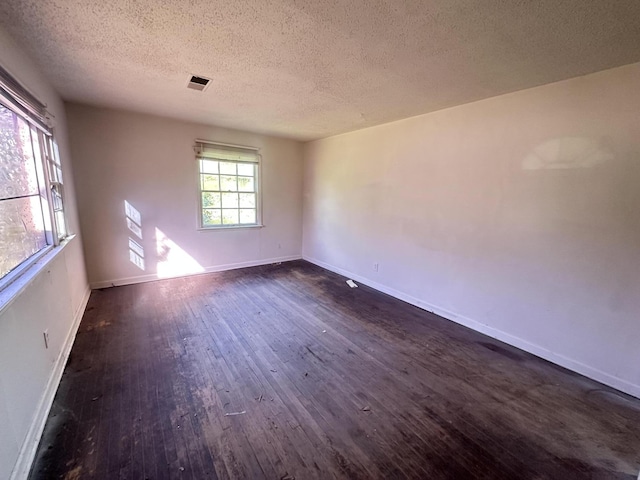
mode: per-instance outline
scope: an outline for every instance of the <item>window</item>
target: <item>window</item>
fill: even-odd
[[[63,204],[62,175],[57,149],[50,129],[45,123],[45,108],[4,71],[0,68],[0,290],[5,286],[33,260],[67,235]]]
[[[230,146],[201,141],[197,141],[195,149],[199,167],[200,227],[209,229],[244,226],[260,226],[259,169],[259,161],[260,157],[257,150],[251,148]]]
[[[68,234],[65,219],[63,203],[63,185],[62,170],[57,147],[51,136],[47,136],[45,140],[45,146],[44,150],[48,168],[49,176],[53,216],[58,240],[65,238]]]

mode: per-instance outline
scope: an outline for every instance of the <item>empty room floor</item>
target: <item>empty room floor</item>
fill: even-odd
[[[369,288],[348,288],[345,278],[303,261],[93,291],[45,428],[31,474],[33,479],[155,479],[174,478],[311,479],[316,478],[373,479],[413,478],[420,479],[636,479],[640,465],[640,402],[595,382]]]

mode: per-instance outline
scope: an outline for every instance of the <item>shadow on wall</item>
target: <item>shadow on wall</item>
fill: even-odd
[[[200,273],[204,272],[204,268],[190,255],[167,236],[166,234],[156,227],[155,229],[156,251],[156,274],[158,278],[165,278]],[[141,213],[130,203],[125,199],[125,214],[127,226],[130,232],[136,237],[138,241],[130,235],[128,239],[129,257],[130,262],[137,266],[140,270],[145,271],[145,252],[143,246],[138,242],[143,240]]]
[[[546,141],[533,148],[522,161],[522,170],[561,169],[590,168],[612,160],[614,156],[609,147],[606,146],[604,141],[597,141],[589,138],[579,137],[561,137]]]

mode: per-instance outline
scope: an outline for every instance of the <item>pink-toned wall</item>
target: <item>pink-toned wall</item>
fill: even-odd
[[[640,397],[640,170],[640,63],[602,72],[309,143],[305,147],[303,258],[351,277]]]
[[[74,172],[78,194],[78,201],[88,274],[92,288],[152,280],[167,275],[179,275],[277,262],[301,257],[302,179],[302,144],[295,141],[123,111],[67,104],[72,154],[77,160]],[[259,148],[261,158],[262,219],[265,227],[209,231],[198,231],[198,168],[193,147],[196,139],[200,139]],[[125,200],[140,212],[142,226],[142,240],[128,229],[125,214]],[[130,261],[129,237],[143,246],[145,265],[143,270]],[[171,246],[170,254],[166,255],[166,244]]]
[[[0,28],[0,64],[47,106],[48,111],[52,114],[55,137],[58,144],[65,177],[65,200],[66,216],[70,231],[76,235],[63,246],[55,249],[19,279],[0,292],[0,479],[26,478],[50,405],[52,401],[89,294],[76,208],[75,190],[72,180],[72,164],[68,146],[64,105],[47,80],[25,53],[4,31]],[[49,336],[48,349],[45,345],[43,333],[47,329]]]

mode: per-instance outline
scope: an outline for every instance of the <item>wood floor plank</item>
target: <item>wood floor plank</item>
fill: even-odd
[[[396,479],[635,479],[640,465],[640,401],[369,288],[349,289],[344,278],[303,261],[93,291],[59,388],[32,469],[31,479],[125,478],[146,479]]]

